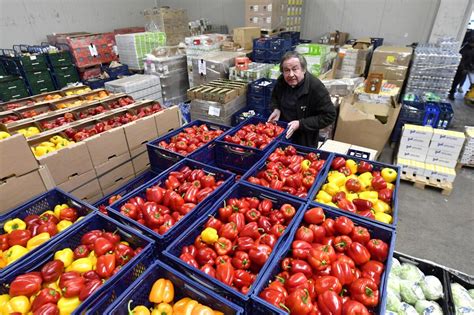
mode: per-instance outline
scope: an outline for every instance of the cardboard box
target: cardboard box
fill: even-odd
[[[425,162],[427,155],[427,151],[423,152],[415,152],[414,150],[408,151],[404,150],[406,151],[399,151],[397,155],[397,159],[407,159],[421,162]]]
[[[229,75],[229,68],[235,65],[235,57],[245,57],[245,54],[241,52],[233,52],[220,51],[216,52],[211,52],[201,56],[198,58],[192,58],[192,73],[193,81],[194,85],[204,84],[211,81],[219,79],[228,79]]]
[[[38,169],[38,164],[24,136],[20,134],[16,134],[0,141],[0,179],[2,179],[13,176],[20,176]]]
[[[455,176],[456,178],[456,173],[454,169],[437,165],[431,164],[425,164],[424,176],[429,178],[430,179],[442,182],[454,182]]]
[[[257,27],[269,30],[277,29],[286,27],[287,9],[287,5],[286,1],[282,0],[245,0],[245,16],[246,26]]]
[[[460,150],[456,152],[439,149],[430,147],[428,150],[428,151],[427,155],[435,157],[440,157],[444,159],[448,159],[457,161],[459,157],[460,153]]]
[[[150,166],[149,155],[148,157],[146,146],[143,146],[131,151],[131,157],[135,175],[137,175],[143,171],[149,168]]]
[[[95,170],[93,169],[85,173],[77,176],[68,181],[58,185],[58,188],[70,193],[76,197],[89,202],[93,202],[99,200],[103,195],[99,183],[97,179]]]
[[[401,105],[397,103],[392,99],[392,104],[353,103],[353,96],[345,98],[341,105],[334,139],[340,141],[370,148],[381,152],[389,138],[398,117]]]
[[[154,117],[155,117],[155,121],[158,133],[158,137],[165,134],[180,127],[181,125],[181,119],[180,112],[178,106],[173,106],[157,113]]]
[[[23,203],[39,194],[43,193],[50,189],[54,188],[54,184],[49,176],[48,171],[43,167],[38,168],[38,169],[23,175],[10,177],[3,181],[0,181],[0,215]]]
[[[158,137],[158,131],[156,125],[155,114],[140,119],[127,124],[123,126],[128,147],[130,152],[134,149],[138,148],[149,141]]]
[[[253,49],[253,39],[261,37],[260,36],[260,27],[241,27],[237,28],[233,28],[233,41],[241,46],[242,48],[247,49]]]
[[[412,177],[419,175],[423,176],[424,174],[425,168],[425,164],[426,163],[413,160],[401,158],[397,158],[397,165],[401,167],[401,173]]]
[[[462,149],[462,145],[454,144],[450,142],[443,142],[431,141],[430,145],[430,149],[435,150],[440,150],[448,152],[459,155]]]
[[[442,166],[450,168],[455,168],[456,164],[457,164],[457,160],[454,160],[443,158],[439,156],[427,155],[425,161],[425,163],[429,164],[433,164]]]
[[[127,142],[123,128],[114,128],[116,129],[109,130],[86,139],[84,141],[87,145],[92,162],[95,167],[99,166],[107,162],[113,158],[117,157],[129,152]]]
[[[400,141],[400,147],[402,146],[409,145],[416,146],[427,149],[430,145],[430,139],[428,138],[422,138],[407,136],[403,135]]]
[[[403,128],[403,132],[402,137],[407,137],[423,139],[427,139],[431,140],[431,139],[433,135],[433,128],[430,126],[422,126],[407,124],[405,124]]]
[[[337,45],[341,46],[345,44],[349,37],[349,33],[344,32],[340,32],[336,31],[338,32],[333,32],[329,34],[329,44],[332,45]]]
[[[434,129],[432,139],[432,141],[437,142],[450,143],[453,145],[458,145],[462,146],[463,145],[465,140],[465,136],[464,133],[460,132],[453,131],[440,129]]]
[[[375,65],[372,63],[369,70],[369,73],[379,73],[383,74],[383,79],[386,80],[393,80],[397,81],[401,80],[401,81],[405,80],[407,74],[408,68],[409,67],[397,66],[385,66]]]
[[[415,144],[403,143],[405,144],[400,144],[399,149],[399,155],[403,153],[408,152],[409,154],[413,154],[422,155],[426,156],[428,152],[429,148],[426,146],[419,146]]]
[[[39,164],[47,166],[47,167],[56,185],[61,184],[70,180],[74,177],[93,170],[93,164],[86,143],[80,142],[38,158]]]
[[[371,64],[381,66],[399,66],[408,67],[411,59],[413,48],[408,47],[387,46],[383,45],[376,48],[373,54],[372,60]]]
[[[99,183],[103,193],[107,195],[106,191],[112,186],[114,186],[120,181],[131,176],[134,176],[134,171],[132,163],[130,160],[130,153],[128,152],[113,158],[101,165],[95,167],[95,169]]]

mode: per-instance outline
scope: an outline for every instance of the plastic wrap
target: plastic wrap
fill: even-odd
[[[116,35],[116,41],[120,62],[129,66],[130,69],[137,70],[142,70],[144,67],[144,57],[148,54],[155,48],[161,46],[165,46],[167,38],[166,34],[163,32],[146,32],[142,33],[139,33]]]

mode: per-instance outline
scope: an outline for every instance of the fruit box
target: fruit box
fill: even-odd
[[[26,97],[28,98],[24,98],[12,101],[1,103],[0,104],[0,112],[9,112],[13,109],[18,109],[33,105],[35,104],[35,101],[30,97]]]
[[[368,162],[373,165],[373,171],[380,171],[384,168],[390,168],[396,171],[397,175],[396,180],[393,181],[394,187],[391,204],[392,214],[392,222],[393,223],[389,224],[369,218],[360,216],[356,214],[354,215],[358,216],[364,220],[387,227],[392,228],[396,228],[398,220],[398,195],[400,183],[400,176],[401,172],[400,167],[392,165],[368,160],[361,158],[357,158],[346,155],[334,153],[333,157],[333,161],[338,157],[342,157],[347,160],[348,159],[352,159],[358,164],[362,161]],[[316,187],[313,191],[313,195],[310,200],[314,200],[317,194],[321,188],[327,181],[328,174],[331,170],[331,164],[326,170],[326,171],[323,175],[323,180],[319,181]],[[332,207],[330,208],[334,209],[338,209],[340,211],[345,211],[338,208]]]
[[[277,125],[284,128],[283,132],[272,140],[264,149],[260,149],[223,141],[223,137],[216,140],[216,151],[217,163],[225,167],[238,167],[244,169],[251,165],[255,165],[263,156],[267,152],[271,150],[272,146],[282,138],[286,132],[287,123],[278,121]],[[232,136],[239,130],[246,125],[251,124],[265,123],[266,119],[253,116],[249,118],[230,130],[227,134]]]
[[[3,228],[3,227],[7,221],[16,218],[23,219],[29,215],[40,215],[46,211],[53,210],[56,205],[61,204],[65,204],[76,209],[78,216],[87,216],[96,211],[93,207],[87,204],[67,193],[57,188],[56,188],[37,196],[25,202],[21,205],[5,213],[0,215],[0,230],[1,234],[6,233]],[[46,242],[30,251],[25,255],[16,261],[2,269],[0,269],[0,278],[5,278],[6,277],[15,270],[32,259],[52,244],[70,231],[74,229],[74,225],[80,223],[78,222],[66,229],[60,232],[56,235]]]
[[[71,229],[60,237],[50,243],[41,253],[37,253],[31,257],[28,261],[20,265],[12,272],[0,278],[0,293],[4,294],[9,292],[9,284],[19,275],[34,271],[38,271],[48,262],[53,260],[54,253],[65,248],[75,248],[80,244],[82,236],[88,232],[94,230],[100,230],[114,233],[120,235],[121,239],[129,243],[132,248],[142,247],[144,249],[120,269],[116,274],[111,277],[74,310],[73,314],[81,314],[94,305],[92,303],[102,296],[117,284],[118,281],[132,268],[137,265],[151,260],[152,249],[154,241],[146,237],[110,218],[99,213],[95,213],[87,218],[77,223],[76,229]]]
[[[38,168],[38,164],[24,136],[19,134],[0,140],[0,165],[3,165],[0,169],[0,179],[2,179],[13,176],[20,176],[37,169]]]
[[[307,197],[301,199],[306,200],[314,195],[314,191],[316,188],[319,182],[323,180],[327,169],[330,165],[332,160],[332,153],[303,146],[295,145],[289,142],[280,142],[266,153],[260,161],[248,172],[241,179],[248,182],[248,178],[255,175],[262,170],[266,169],[267,161],[268,157],[278,148],[284,149],[289,146],[293,146],[296,150],[297,154],[304,156],[310,153],[315,153],[318,157],[318,159],[324,159],[325,161],[322,167],[318,173],[315,177],[314,182],[308,190]],[[275,190],[271,188],[259,185],[257,186],[262,187],[265,189],[280,193],[287,194],[292,197],[300,199],[298,196],[290,194],[286,192],[280,191]],[[251,183],[250,183],[252,185],[256,185]]]
[[[228,172],[193,161],[185,159],[167,170],[138,188],[130,192],[114,203],[107,207],[108,215],[122,223],[131,226],[135,229],[157,241],[156,246],[157,253],[161,255],[161,251],[172,241],[184,231],[187,227],[204,213],[209,205],[233,183],[234,175]],[[178,170],[184,166],[188,166],[192,169],[202,169],[206,174],[210,174],[216,176],[216,181],[222,180],[225,182],[212,192],[193,209],[180,220],[173,225],[168,232],[162,235],[155,232],[151,229],[120,213],[120,208],[131,198],[136,196],[145,197],[146,189],[152,186],[157,185],[163,186],[170,172]]]
[[[164,141],[169,142],[171,138],[175,136],[184,131],[185,128],[189,128],[195,126],[199,126],[205,124],[209,130],[223,130],[225,134],[230,128],[230,127],[214,123],[204,121],[200,120],[195,120],[185,125],[180,128],[173,131],[157,138],[151,141],[147,144],[147,148],[150,159],[151,168],[157,171],[162,171],[167,169],[179,161],[185,158],[187,156],[168,150],[159,146],[159,142]],[[204,149],[209,143],[202,146],[191,153],[192,154]]]
[[[135,281],[130,285],[128,289],[115,299],[115,301],[102,313],[107,314],[120,314],[127,315],[129,301],[133,301],[131,308],[137,305],[144,305],[149,308],[153,306],[148,297],[154,283],[157,279],[164,278],[169,280],[173,283],[175,296],[174,301],[176,302],[184,297],[188,297],[197,301],[202,304],[210,307],[227,315],[237,315],[244,314],[242,308],[229,301],[198,283],[183,275],[169,266],[159,261],[157,261],[151,266]]]
[[[292,232],[296,226],[295,224],[300,221],[303,214],[304,202],[292,198],[264,190],[260,188],[243,183],[237,183],[223,195],[197,220],[183,233],[176,238],[174,242],[169,245],[164,252],[165,258],[170,261],[171,265],[187,276],[220,295],[233,302],[245,308],[249,307],[249,299],[254,290],[262,280],[273,257],[277,257],[278,250]],[[290,204],[296,209],[296,213],[282,235],[277,240],[269,258],[260,270],[254,282],[249,289],[248,293],[244,294],[209,276],[203,272],[187,264],[179,258],[183,247],[193,244],[195,240],[201,233],[204,229],[204,226],[210,216],[217,216],[219,208],[225,206],[226,202],[229,198],[256,197],[261,200],[266,199],[272,201],[274,209],[278,209],[284,204]]]
[[[435,301],[442,307],[444,314],[450,314],[449,307],[449,290],[448,288],[449,284],[445,280],[446,274],[449,272],[439,266],[432,264],[428,261],[415,258],[398,252],[394,252],[393,258],[398,259],[400,263],[409,263],[414,265],[417,267],[427,276],[429,275],[437,277],[441,282],[443,286],[444,297]]]
[[[50,103],[44,103],[40,104],[36,104],[31,106],[25,107],[27,108],[12,110],[16,113],[21,117],[21,120],[28,119],[35,117],[42,117],[47,115],[51,112],[57,109],[58,108],[54,105]],[[16,124],[17,122],[13,123]]]
[[[377,238],[387,243],[389,247],[387,259],[384,264],[385,268],[384,272],[381,277],[379,289],[379,302],[375,310],[374,314],[385,314],[386,298],[387,287],[389,271],[391,267],[396,235],[395,231],[381,226],[375,225],[360,219],[354,216],[348,216],[345,212],[333,210],[329,207],[313,203],[309,203],[302,212],[290,234],[285,242],[280,248],[270,263],[262,280],[256,285],[252,299],[252,314],[262,315],[271,313],[284,315],[288,313],[283,310],[275,307],[258,296],[281,270],[281,261],[288,255],[291,250],[291,245],[294,239],[295,235],[303,220],[304,213],[309,209],[316,206],[323,208],[326,218],[330,218],[335,219],[341,216],[345,216],[351,219],[356,226],[361,226],[367,228],[372,238]]]

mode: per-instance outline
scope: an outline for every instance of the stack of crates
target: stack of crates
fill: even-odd
[[[34,95],[55,90],[55,88],[45,53],[35,52],[28,48],[30,46],[22,45],[14,45],[12,49],[3,49],[2,61],[9,75],[21,76],[25,81],[30,95]]]
[[[279,63],[283,55],[288,51],[292,50],[292,40],[279,37],[271,37],[265,38],[260,38],[253,40],[253,61],[261,63]]]
[[[286,40],[290,40],[291,42],[292,50],[294,50],[297,44],[298,45],[300,41],[300,32],[292,31],[286,31],[281,33],[280,32],[280,37]]]
[[[23,98],[29,96],[29,93],[22,78],[18,76],[7,76],[9,75],[0,77],[0,102],[5,102],[10,100]]]
[[[406,94],[402,101],[402,105],[398,119],[391,136],[391,142],[395,142],[399,140],[401,135],[402,129],[404,124],[408,124],[423,125],[425,116],[426,108],[424,101],[416,94]]]
[[[250,83],[247,94],[247,103],[248,109],[254,110],[258,114],[264,117],[270,116],[270,104],[272,92],[274,87],[276,83],[276,80],[262,78],[257,80]]]
[[[61,89],[65,87],[71,83],[79,82],[80,80],[78,73],[73,61],[72,57],[70,53],[66,48],[57,52],[47,52],[47,59],[49,64],[56,88],[57,90]]]

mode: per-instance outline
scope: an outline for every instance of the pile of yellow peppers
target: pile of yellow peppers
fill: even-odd
[[[129,314],[138,315],[223,315],[223,313],[201,304],[199,302],[188,297],[185,297],[174,303],[173,304],[174,296],[174,288],[173,284],[169,279],[161,278],[155,281],[149,294],[149,301],[156,305],[151,310],[143,305],[139,305],[131,309],[131,305],[133,301],[129,301],[128,308]]]

